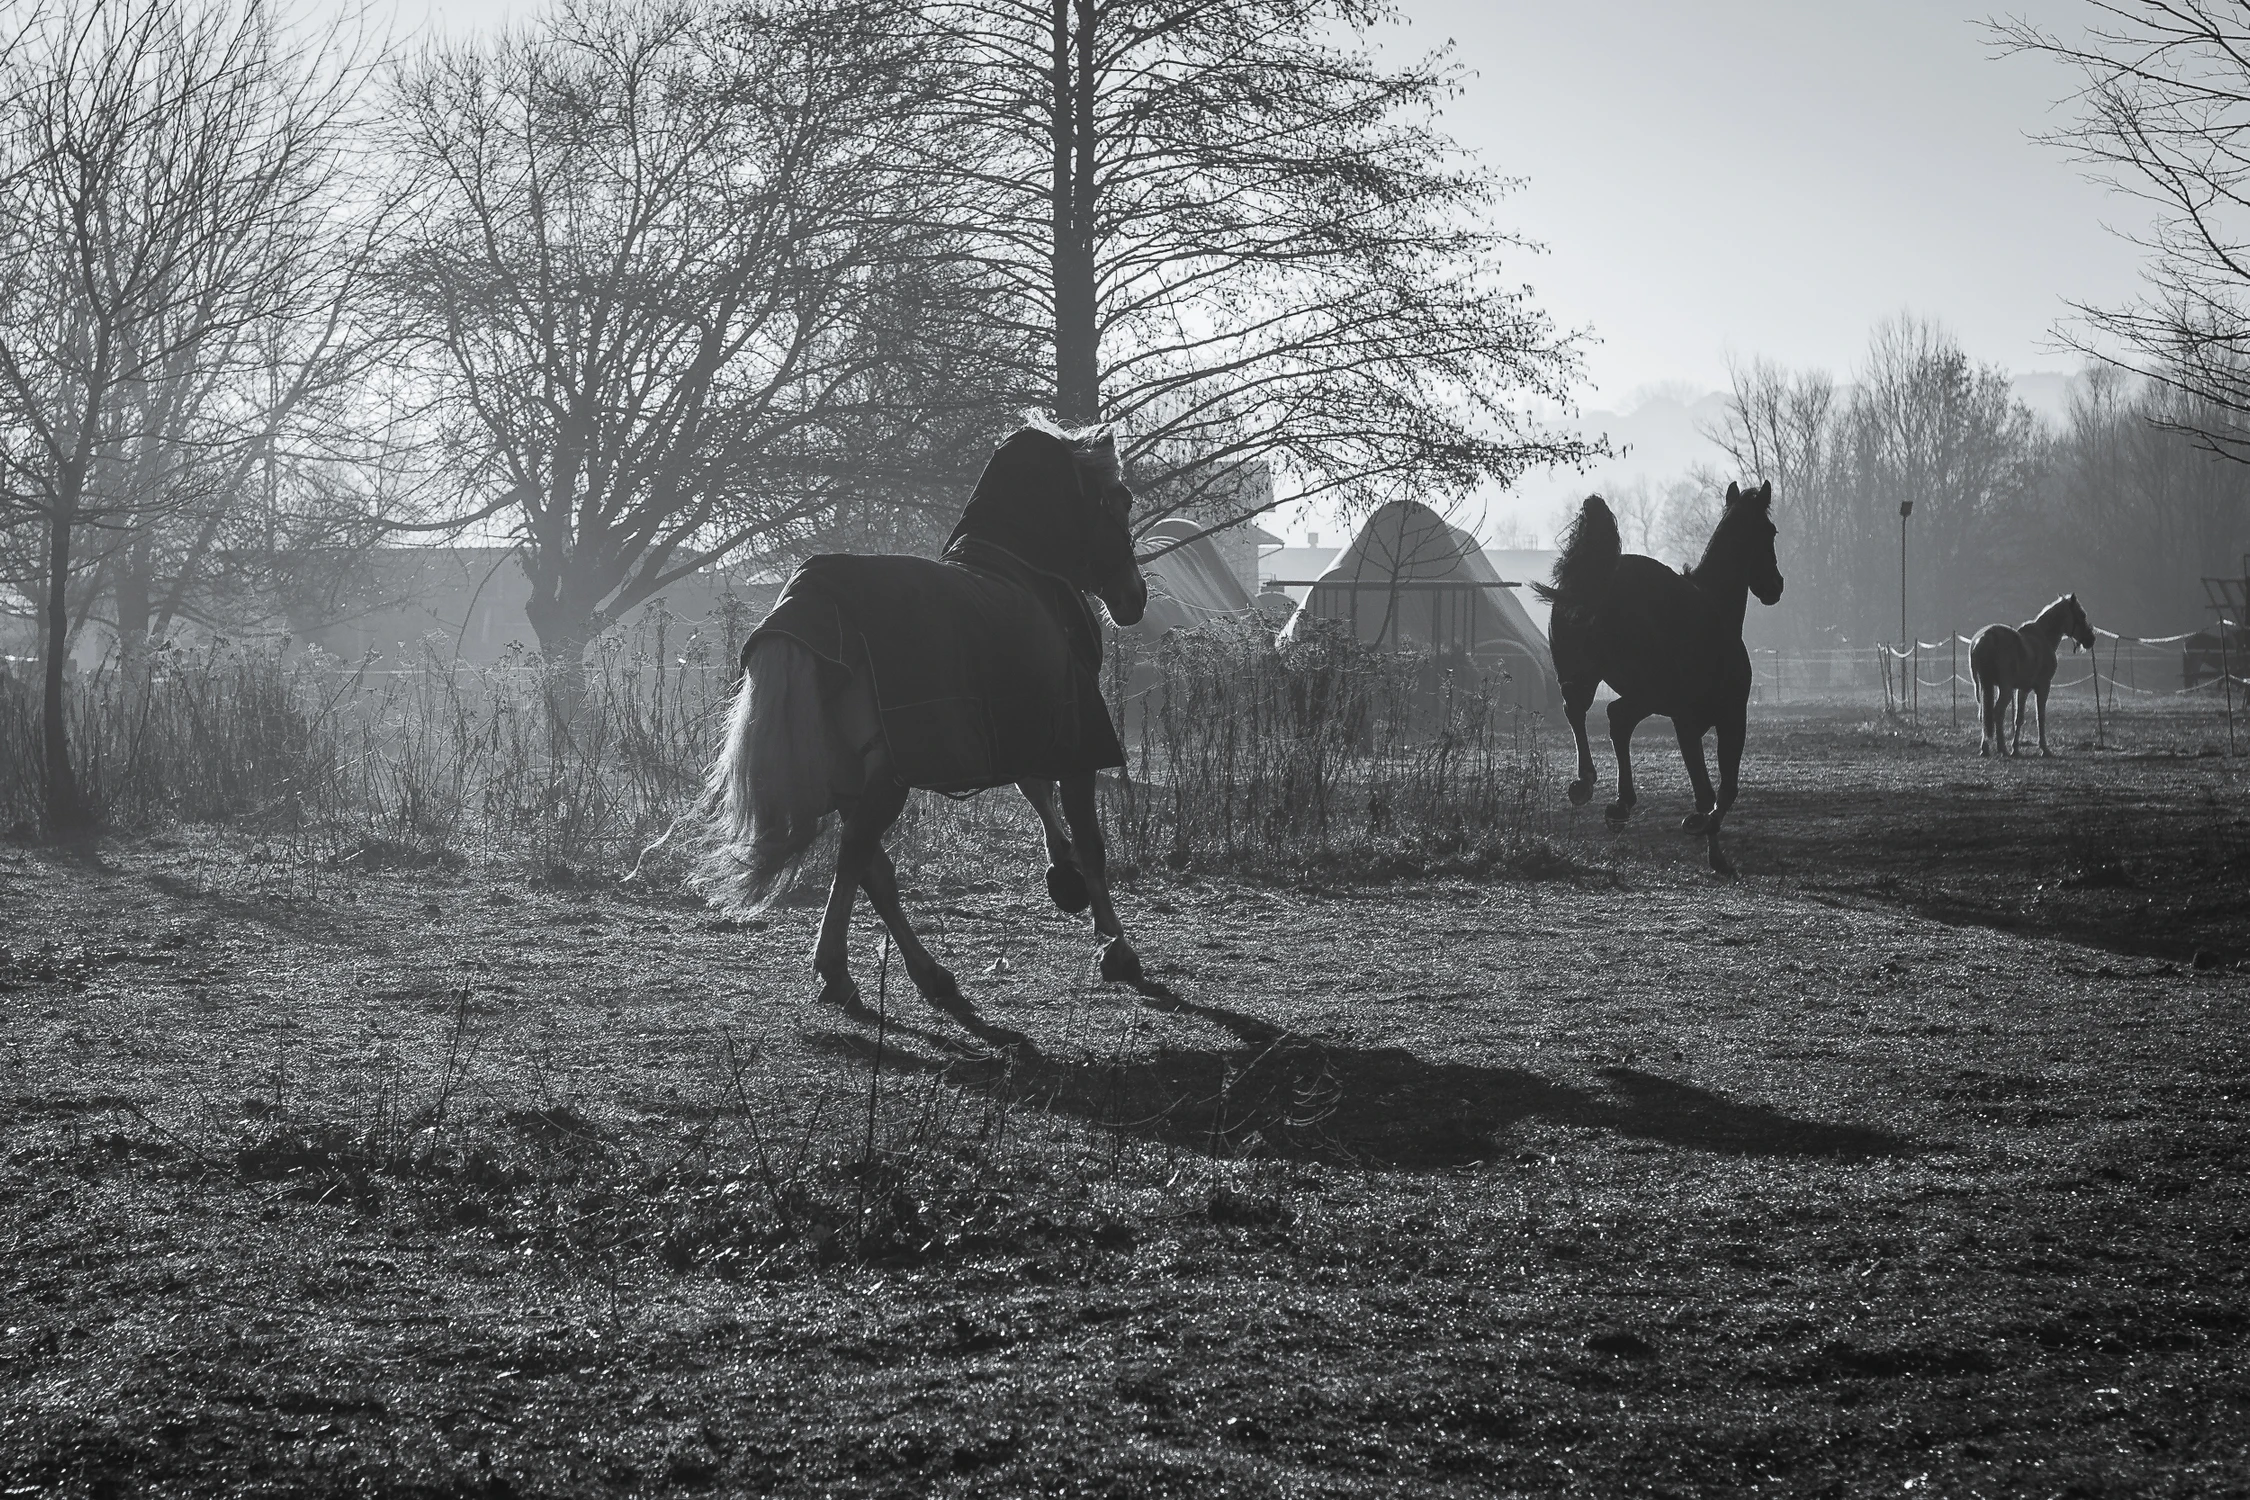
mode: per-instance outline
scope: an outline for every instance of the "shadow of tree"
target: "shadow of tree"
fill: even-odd
[[[1412,1168],[1454,1166],[1490,1159],[1502,1149],[1497,1137],[1528,1117],[1695,1149],[1745,1156],[1862,1159],[1911,1153],[1917,1144],[1877,1128],[1803,1120],[1628,1067],[1600,1069],[1601,1091],[1560,1083],[1519,1068],[1430,1061],[1400,1047],[1355,1047],[1292,1032],[1244,1012],[1183,999],[1158,983],[1135,985],[1153,1008],[1207,1020],[1234,1034],[1234,1046],[1161,1050],[1131,1057],[1052,1057],[1020,1036],[995,1050],[971,1048],[957,1037],[889,1020],[881,1060],[884,1068],[943,1075],[955,1084],[1215,1157],[1254,1154]],[[876,1039],[859,1033],[827,1032],[810,1038],[815,1045],[866,1064],[875,1061]]]

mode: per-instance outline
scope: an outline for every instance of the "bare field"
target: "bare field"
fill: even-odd
[[[2250,781],[2208,715],[2128,718],[2099,752],[2058,712],[2056,761],[1978,761],[1972,744],[1809,708],[1759,716],[1729,837],[1744,878],[1705,876],[1668,732],[1643,731],[1640,819],[1613,836],[1595,808],[1546,815],[1552,879],[1322,887],[1144,874],[1120,902],[1155,980],[1143,993],[1098,983],[1082,924],[1038,906],[1040,857],[1027,835],[907,872],[909,902],[980,1012],[984,1041],[909,995],[864,916],[855,953],[877,1016],[814,1009],[808,909],[737,923],[677,895],[465,869],[301,868],[242,830],[105,844],[95,860],[0,845],[0,1103],[8,1119],[0,1195],[14,1239],[0,1309],[0,1489],[8,1493],[1454,1495],[2224,1495],[2250,1489],[2250,1191],[2241,1166],[2250,1099]]]

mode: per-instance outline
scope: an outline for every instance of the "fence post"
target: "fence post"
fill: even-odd
[[[2228,640],[2230,623],[2222,613],[2219,618],[2219,632],[2222,662],[2222,678],[2228,728],[2229,744],[2228,752],[2230,760],[2236,755],[2236,748],[2232,693],[2233,679],[2230,661]]]
[[[1907,666],[1913,677],[1912,700],[1912,720],[1915,732],[1919,735],[1920,729],[1919,718],[1920,654],[1922,647],[1917,636],[1911,643],[1911,655]]]
[[[2096,749],[2104,748],[2103,720],[2098,667],[2098,636],[2095,648],[2089,655],[2090,680],[2093,690],[2097,726]]]
[[[1949,713],[1949,731],[1958,734],[1958,655],[1959,635],[1956,629],[1949,633],[1950,665],[1950,685],[1951,703]]]

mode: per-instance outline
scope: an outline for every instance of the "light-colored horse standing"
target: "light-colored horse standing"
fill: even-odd
[[[2017,627],[1994,623],[1978,631],[1971,644],[1970,662],[1980,708],[1980,757],[1992,753],[2019,754],[2026,698],[2036,695],[2040,755],[2051,756],[2045,740],[2047,699],[2056,670],[2059,642],[2067,635],[2076,647],[2093,648],[2094,632],[2074,594],[2063,595],[2041,611],[2037,617]],[[2015,715],[2012,745],[2004,732],[2007,698],[2014,695]]]

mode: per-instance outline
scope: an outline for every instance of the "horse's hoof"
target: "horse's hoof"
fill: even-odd
[[[1704,832],[1708,825],[1708,815],[1702,811],[1695,811],[1683,816],[1679,827],[1683,832],[1696,833]]]
[[[1710,864],[1714,875],[1723,878],[1733,878],[1736,874],[1736,867],[1730,858],[1718,849],[1712,849],[1710,859]]]
[[[2055,752],[2042,747],[2039,753],[2041,758],[2055,758]]]
[[[1143,980],[1144,972],[1138,956],[1122,936],[1105,942],[1101,948],[1099,970],[1102,979],[1108,982],[1137,983]]]
[[[1077,914],[1086,911],[1091,903],[1090,893],[1082,872],[1074,865],[1050,864],[1046,872],[1047,887],[1054,905],[1061,911],[1068,914]]]
[[[1622,802],[1614,802],[1604,807],[1604,820],[1612,827],[1622,827],[1631,816],[1634,804]]]
[[[857,984],[848,974],[826,980],[816,1003],[850,1013],[861,1005],[861,993]]]
[[[1574,781],[1567,787],[1567,794],[1570,804],[1574,806],[1582,806],[1590,802],[1593,792],[1593,783],[1589,781]]]
[[[918,980],[918,987],[927,1003],[941,1010],[958,1010],[967,1004],[952,973],[940,966],[933,966],[932,971]]]

